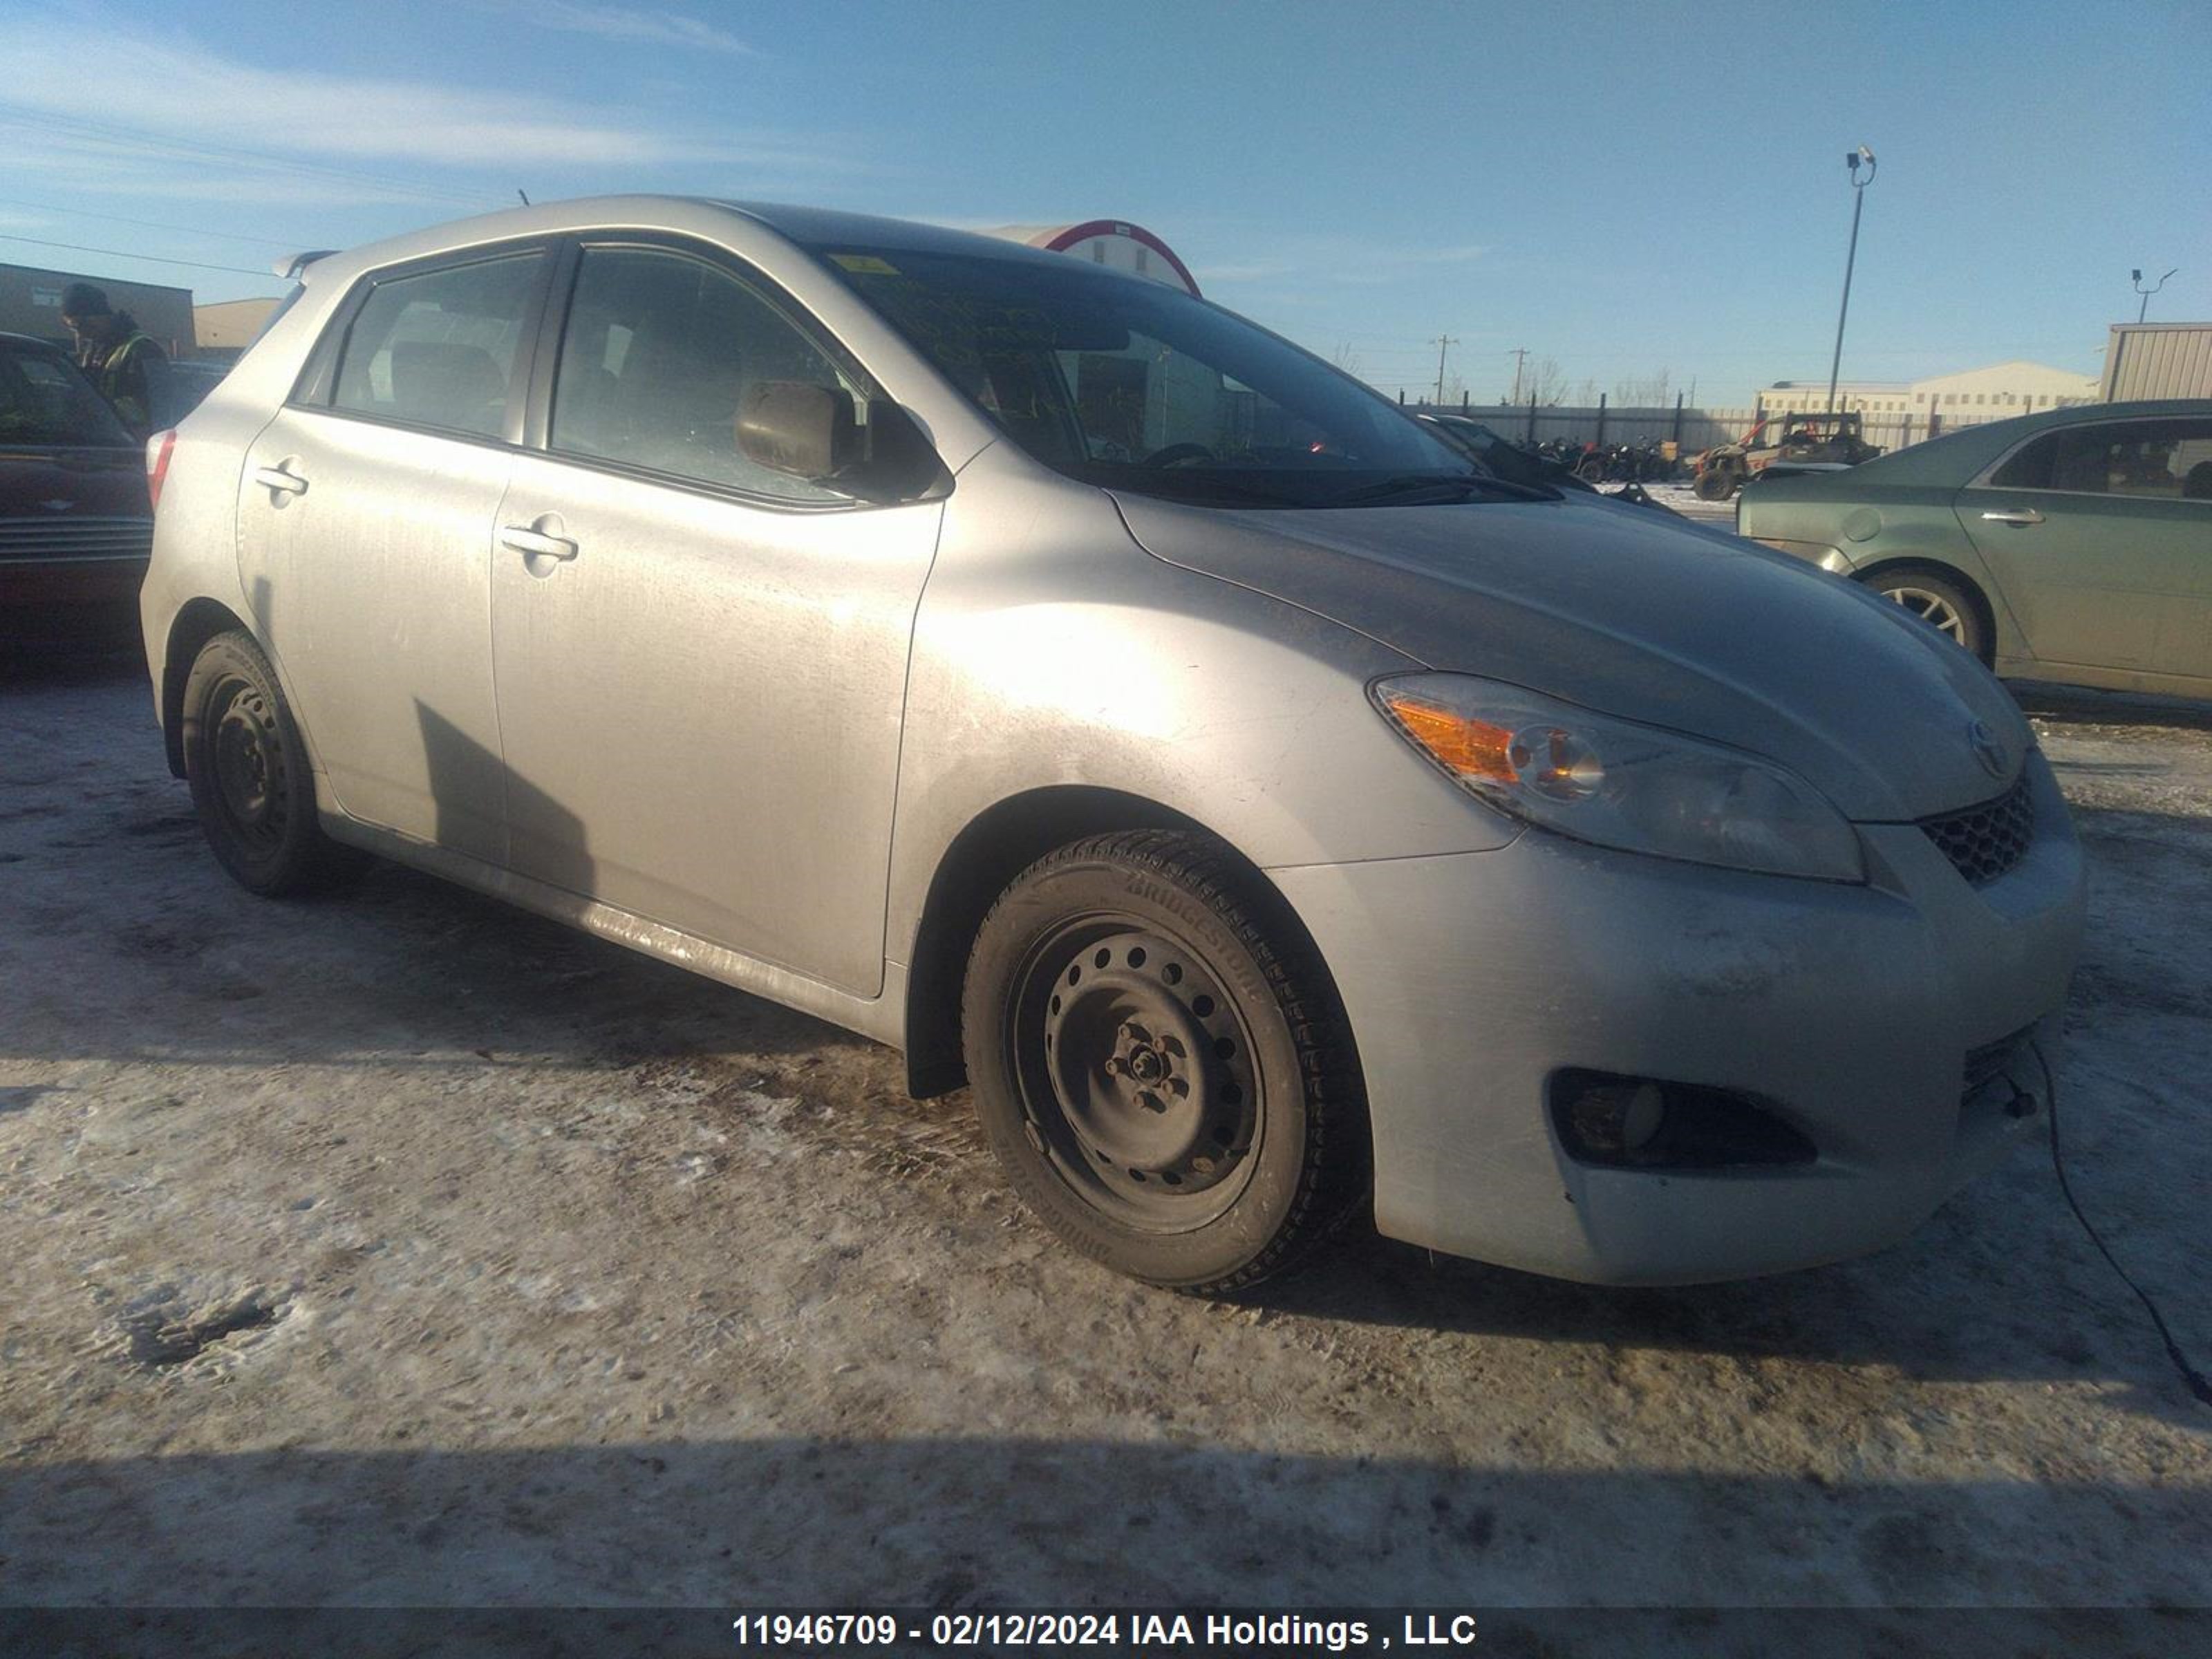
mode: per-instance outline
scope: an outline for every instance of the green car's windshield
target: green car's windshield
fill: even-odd
[[[1097,485],[1226,506],[1330,507],[1504,496],[1524,500],[1529,492],[1498,483],[1382,398],[1310,354],[1224,310],[1176,289],[1060,258],[1006,257],[836,246],[818,248],[827,264],[1014,441],[1049,467]]]

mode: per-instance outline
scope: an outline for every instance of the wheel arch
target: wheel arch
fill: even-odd
[[[1956,562],[1934,554],[1901,553],[1883,556],[1849,573],[1851,580],[1872,589],[1881,577],[1911,570],[1924,571],[1958,586],[1976,608],[1980,623],[1993,654],[2002,654],[1998,649],[2001,636],[1997,610],[1986,585],[1976,575],[1960,568]]]
[[[1030,789],[1000,800],[978,814],[950,842],[932,877],[909,954],[903,1024],[908,1091],[919,1099],[948,1092],[965,1085],[961,1006],[969,949],[986,913],[1015,877],[1052,849],[1086,836],[1137,828],[1182,830],[1211,836],[1233,852],[1279,908],[1278,919],[1313,943],[1294,910],[1261,870],[1210,827],[1171,807],[1136,793],[1092,786],[1053,785]]]
[[[172,775],[180,779],[185,776],[183,727],[183,698],[194,662],[209,640],[228,631],[253,632],[246,622],[222,601],[202,596],[188,601],[171,621],[163,659],[160,714],[167,761]]]

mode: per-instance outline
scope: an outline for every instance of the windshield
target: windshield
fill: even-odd
[[[0,442],[29,446],[135,446],[135,441],[82,375],[58,352],[0,346]]]
[[[1221,505],[1320,507],[1420,500],[1488,478],[1384,399],[1312,356],[1228,312],[1176,289],[1066,260],[839,246],[819,249],[835,270],[1015,442],[1046,465],[1092,484]]]

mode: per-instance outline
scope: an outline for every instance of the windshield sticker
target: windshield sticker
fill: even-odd
[[[881,258],[872,255],[852,253],[840,253],[830,256],[835,262],[848,271],[860,274],[897,276],[901,274],[895,266]]]

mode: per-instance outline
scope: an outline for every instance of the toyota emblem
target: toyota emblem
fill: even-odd
[[[2008,769],[2011,757],[2008,747],[1984,721],[1977,720],[1969,727],[1969,740],[1976,757],[1985,770],[1994,778],[2002,779]]]

